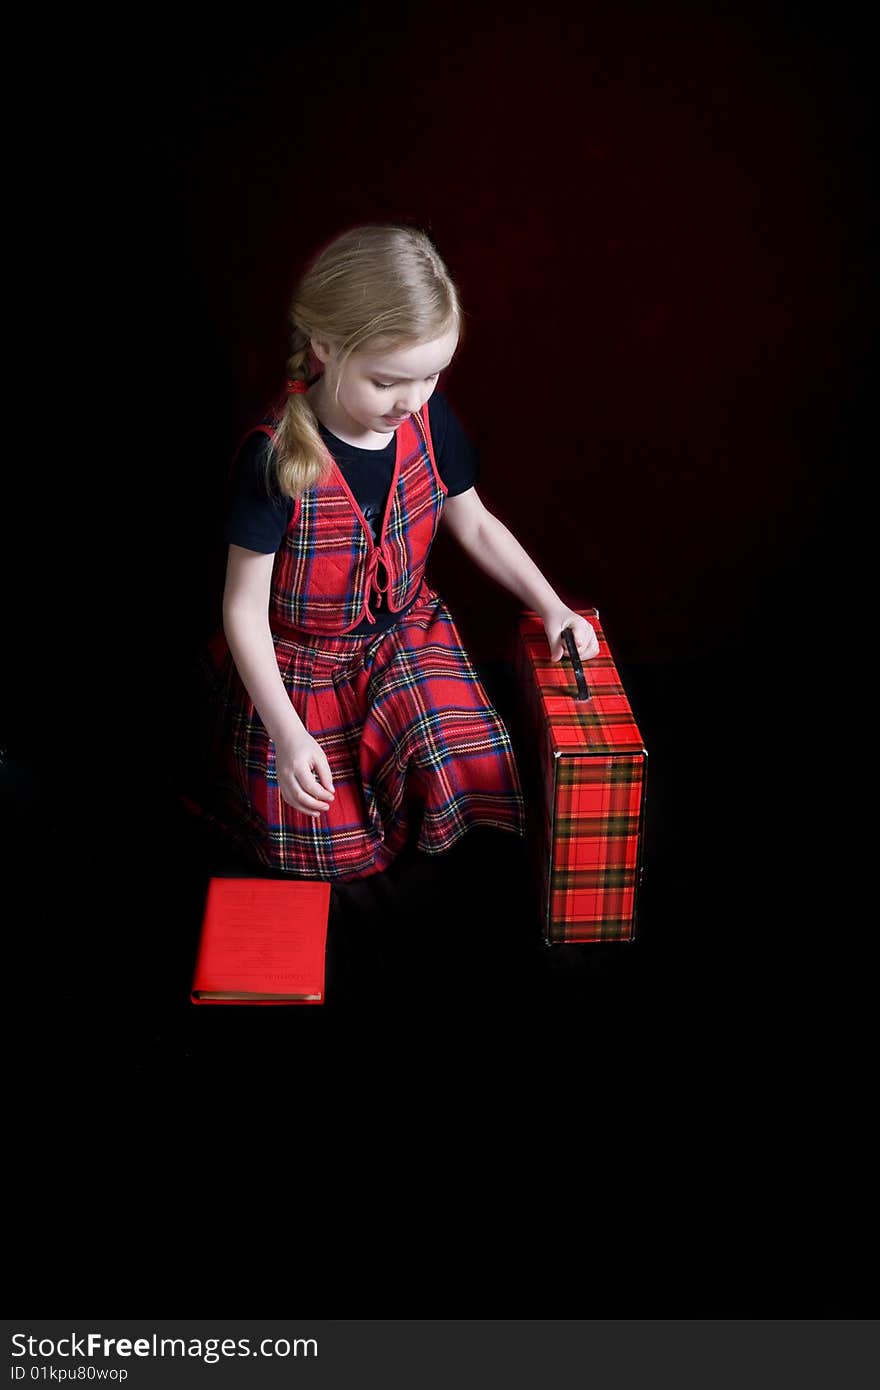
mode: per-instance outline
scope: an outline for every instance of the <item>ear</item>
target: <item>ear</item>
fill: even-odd
[[[317,337],[312,337],[310,341],[311,350],[317,358],[325,367],[333,354],[334,346],[328,339]]]

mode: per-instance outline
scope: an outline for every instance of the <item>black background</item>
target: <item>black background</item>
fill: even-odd
[[[430,1248],[483,1251],[462,1265],[451,1309],[459,1314],[491,1288],[562,1314],[593,1277],[591,1311],[693,1316],[863,1315],[867,1302],[856,1258],[870,1185],[865,1115],[872,997],[869,827],[871,626],[865,596],[874,527],[861,493],[874,432],[868,358],[870,112],[866,31],[849,7],[489,8],[414,11],[395,4],[205,22],[143,16],[129,27],[59,21],[22,102],[13,153],[21,254],[9,261],[10,302],[21,309],[10,400],[9,633],[5,780],[11,812],[9,881],[22,948],[11,979],[22,1093],[43,1099],[23,1151],[44,1152],[50,1115],[96,1181],[89,1155],[105,1141],[82,1097],[132,1098],[140,1119],[111,1166],[140,1195],[166,1138],[195,1144],[178,1191],[184,1211],[226,1152],[229,1098],[248,1097],[248,1135],[277,1163],[281,1126],[297,1121],[277,1191],[294,1195],[303,1238],[346,1209],[347,1261],[314,1274],[313,1290],[371,1292],[358,1223],[405,1256],[380,1298],[406,1298]],[[221,472],[239,433],[284,375],[286,297],[313,249],[349,224],[383,219],[413,221],[433,234],[464,298],[467,335],[443,386],[482,451],[481,493],[572,607],[598,606],[650,756],[646,878],[639,940],[624,948],[540,948],[514,848],[469,838],[450,866],[398,896],[394,883],[339,897],[332,924],[331,997],[322,1010],[193,1010],[187,992],[206,872],[215,861],[179,812],[198,722],[191,656],[218,619],[224,557],[217,540]],[[465,563],[441,534],[432,576],[505,715],[517,600]],[[340,1187],[309,1212],[301,1197],[347,1158]],[[592,1260],[595,1224],[610,1214],[619,1239]],[[29,1291],[70,1287],[35,1266]],[[189,1120],[176,1130],[166,1116],[182,1096]],[[583,1254],[577,1279],[561,1273],[574,1248]],[[622,1237],[633,1221],[649,1253]]]

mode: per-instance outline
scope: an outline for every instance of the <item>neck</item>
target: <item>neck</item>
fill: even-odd
[[[318,420],[330,431],[340,439],[354,446],[370,450],[378,450],[386,447],[394,432],[379,433],[366,429],[337,405],[326,385],[323,375],[307,392],[307,399]]]

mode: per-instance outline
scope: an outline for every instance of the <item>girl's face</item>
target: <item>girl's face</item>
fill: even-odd
[[[457,346],[458,334],[454,327],[441,337],[410,347],[378,352],[365,348],[351,355],[344,367],[340,378],[336,363],[336,352],[329,344],[313,343],[314,352],[325,364],[325,402],[333,402],[355,426],[369,432],[386,435],[399,427],[410,414],[419,410],[432,394],[441,371],[449,365]],[[335,394],[338,381],[338,399]]]

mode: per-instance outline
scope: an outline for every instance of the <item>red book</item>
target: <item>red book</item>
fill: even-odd
[[[330,884],[325,881],[211,877],[209,881],[190,998],[194,1004],[319,1004],[324,1002],[326,940],[329,914]]]

